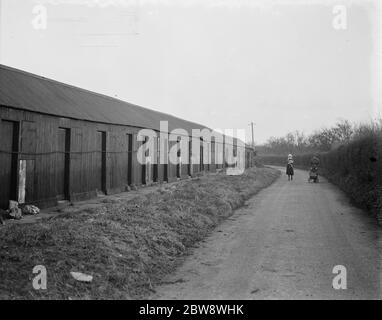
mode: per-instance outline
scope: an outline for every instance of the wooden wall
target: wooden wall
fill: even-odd
[[[125,191],[128,185],[141,185],[144,180],[143,167],[138,161],[137,156],[139,148],[144,142],[137,141],[137,133],[141,129],[134,127],[97,123],[45,115],[0,106],[0,208],[7,208],[9,200],[17,200],[19,188],[19,168],[20,160],[25,160],[26,170],[25,199],[26,203],[33,203],[41,207],[56,205],[58,200],[68,200],[75,201],[95,197],[99,193],[111,194]],[[177,165],[168,162],[168,152],[173,145],[178,142],[168,142],[168,136],[163,136],[154,143],[154,154],[150,155],[152,160],[158,153],[158,142],[164,146],[166,164],[157,164],[157,171],[154,176],[154,163],[151,164],[151,174],[148,182],[156,181],[160,182],[177,180]],[[224,152],[224,145],[217,148],[211,143],[203,147],[204,159],[208,158],[206,152],[210,148],[212,164],[203,166],[202,171],[215,171],[217,167],[221,168],[224,166],[215,166],[215,152]],[[181,164],[181,178],[187,178],[189,174],[189,165]],[[192,163],[192,176],[200,173],[200,165]],[[133,143],[129,147],[129,136]],[[129,165],[131,169],[131,175],[129,178]],[[251,165],[249,160],[247,166]]]
[[[12,152],[12,142],[9,134],[13,134],[10,128],[14,122],[19,128],[18,144],[19,152],[16,156],[16,164],[21,160],[28,160],[27,167],[27,179],[26,201],[35,203],[41,206],[55,205],[64,187],[62,168],[65,157],[65,147],[60,136],[61,128],[67,129],[70,133],[69,176],[69,200],[76,200],[85,199],[96,196],[97,192],[114,193],[124,191],[128,183],[128,167],[129,163],[128,150],[128,133],[133,135],[132,173],[131,184],[140,185],[142,181],[142,168],[137,159],[136,155],[140,144],[136,138],[138,128],[88,122],[61,118],[8,108],[0,107],[0,151]],[[11,181],[12,154],[0,152],[0,180],[5,184],[1,186],[0,199],[1,208],[7,207],[9,199],[17,200],[16,195],[17,181]],[[102,177],[102,158],[104,158],[106,170]],[[102,140],[102,134],[106,140],[106,149],[103,151]]]

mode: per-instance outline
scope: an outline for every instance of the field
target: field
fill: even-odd
[[[190,181],[182,181],[174,185],[163,186],[149,194],[145,194],[129,201],[106,201],[100,206],[67,213],[44,219],[31,224],[10,224],[0,227],[0,299],[132,299],[145,297],[159,284],[163,276],[173,271],[192,247],[208,235],[211,230],[228,217],[250,197],[273,182],[279,175],[278,171],[268,168],[249,169],[242,176],[228,176],[221,174],[204,176]],[[32,272],[35,265],[44,265],[47,270],[47,290],[33,290],[32,281],[35,276]],[[92,282],[85,283],[72,279],[71,271],[84,273],[93,276]]]

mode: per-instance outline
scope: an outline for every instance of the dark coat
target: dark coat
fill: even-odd
[[[293,165],[289,164],[287,164],[286,170],[286,174],[289,175],[294,175],[294,172]]]

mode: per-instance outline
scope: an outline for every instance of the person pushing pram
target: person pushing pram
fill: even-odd
[[[308,182],[312,182],[311,181],[315,182],[319,182],[318,173],[318,167],[320,163],[320,161],[317,154],[315,154],[311,159],[310,163],[311,169],[310,167]]]

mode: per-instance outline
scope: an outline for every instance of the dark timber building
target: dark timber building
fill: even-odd
[[[217,147],[213,141],[207,146],[212,158],[211,164],[204,165],[205,150],[201,147],[201,163],[176,165],[169,163],[141,165],[137,159],[137,153],[141,143],[137,138],[138,131],[144,128],[152,129],[159,133],[160,121],[168,121],[170,131],[176,128],[183,128],[191,135],[191,129],[204,129],[204,126],[98,94],[12,68],[0,64],[0,208],[7,208],[10,199],[25,203],[31,203],[44,207],[54,205],[61,200],[73,201],[95,197],[99,193],[109,194],[124,191],[128,185],[139,185],[154,182],[172,181],[194,175],[201,171],[214,171],[224,165],[214,165],[214,156],[217,149],[224,154],[225,146]],[[152,156],[159,157],[160,143],[167,156],[170,147],[178,142],[170,142],[166,139],[156,139],[154,144],[155,152]],[[245,167],[252,166],[254,155],[252,148],[245,147]]]

